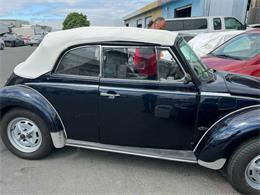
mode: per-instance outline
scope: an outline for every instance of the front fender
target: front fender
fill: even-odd
[[[57,112],[47,99],[37,91],[27,86],[23,85],[17,85],[5,87],[0,89],[0,113],[4,114],[4,112],[10,108],[18,107],[26,109],[36,113],[45,120],[49,130],[55,147],[60,148],[65,145],[65,139],[66,135],[65,132],[65,128]]]
[[[204,135],[198,143],[194,150],[196,156],[200,165],[213,169],[221,169],[224,165],[226,161],[236,148],[243,142],[255,136],[259,136],[260,130],[260,105],[252,106],[238,110],[228,115],[221,119],[212,126]]]

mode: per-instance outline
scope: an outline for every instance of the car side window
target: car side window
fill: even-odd
[[[214,18],[213,20],[214,30],[221,30],[222,26],[221,19],[219,18]]]
[[[245,34],[237,37],[231,40],[226,46],[224,45],[213,52],[213,54],[217,56],[219,55],[223,55],[232,57],[236,59],[241,59],[241,60],[245,59],[249,59],[254,57],[259,54],[260,54],[260,35],[252,33],[253,34]]]
[[[171,54],[168,49],[158,49],[157,51],[155,47],[123,47],[118,48],[108,47],[104,47],[103,52],[103,76],[106,78],[129,79],[136,80],[158,80],[162,81],[169,80],[178,80],[184,77],[184,73],[180,67],[176,62]]]
[[[184,28],[184,21],[182,20],[174,20],[172,21],[167,21],[166,24],[166,28],[165,30],[173,31],[177,31],[185,29]]]
[[[178,80],[182,79],[185,75],[183,70],[181,68],[177,63],[172,54],[170,53],[168,49],[162,49],[162,48],[157,50],[158,56],[158,79],[161,81],[169,81]]]
[[[67,52],[62,58],[56,70],[56,73],[59,74],[78,75],[79,76],[99,76],[100,70],[100,47],[98,46],[88,46],[84,47],[81,47],[73,49]]]
[[[207,19],[192,19],[190,20],[184,20],[184,26],[183,30],[196,30],[207,29]]]
[[[253,49],[252,46],[254,45],[252,41],[251,41],[249,37],[244,36],[239,39],[237,39],[237,41],[230,44],[223,50],[225,53],[229,53],[242,52],[247,50],[251,50]]]
[[[223,20],[225,20],[225,28],[228,29],[232,29],[241,30],[243,27],[241,23],[237,20],[234,18],[227,17]]]

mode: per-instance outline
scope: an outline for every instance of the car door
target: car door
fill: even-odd
[[[58,112],[64,124],[68,139],[97,142],[99,137],[98,116],[98,101],[99,95],[98,91],[100,68],[100,46],[85,46],[74,48],[68,51],[63,55],[58,64],[55,71],[49,75],[46,75],[41,81],[30,85],[46,97]]]
[[[232,17],[225,17],[224,19],[225,25],[225,29],[228,30],[242,30],[243,28],[243,24],[242,26],[241,22],[236,19]]]
[[[134,146],[150,148],[177,149],[190,150],[193,138],[196,120],[197,106],[197,92],[193,83],[184,83],[185,72],[172,52],[170,48],[162,48],[150,46],[103,46],[103,59],[102,76],[99,89],[100,95],[99,101],[100,117],[100,141],[105,144],[119,145],[124,146]]]

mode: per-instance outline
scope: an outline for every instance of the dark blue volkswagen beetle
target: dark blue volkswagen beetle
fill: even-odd
[[[221,72],[209,69],[201,62],[188,45],[178,34],[172,32],[131,28],[103,28],[81,28],[48,34],[41,44],[27,60],[16,67],[13,74],[6,83],[5,87],[0,89],[1,136],[4,143],[9,150],[18,156],[27,159],[39,159],[49,154],[53,148],[61,148],[65,146],[70,146],[170,160],[193,163],[215,170],[225,169],[232,185],[239,191],[243,193],[258,193],[260,189],[260,143],[259,139],[260,123],[260,81],[255,78]]]

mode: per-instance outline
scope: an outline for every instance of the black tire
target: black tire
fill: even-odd
[[[16,42],[14,41],[11,42],[11,47],[16,47]]]
[[[5,41],[5,46],[7,47],[11,47],[11,42],[7,41]]]
[[[54,148],[52,142],[48,128],[44,120],[36,114],[28,110],[22,109],[18,108],[20,109],[13,109],[4,115],[1,121],[0,126],[0,134],[3,142],[8,149],[13,153],[19,157],[32,160],[40,159],[47,156],[53,149]],[[36,151],[29,153],[23,152],[16,148],[10,141],[7,134],[7,129],[10,122],[14,119],[19,117],[23,117],[28,119],[34,122],[38,127],[41,133],[42,139],[42,141],[39,147]]]
[[[229,160],[227,168],[227,173],[228,179],[234,188],[238,191],[243,194],[259,194],[260,192],[260,191],[250,186],[246,179],[246,175],[245,172],[249,163],[256,157],[260,154],[260,142],[259,137],[256,137],[246,142],[240,146],[238,148],[232,155],[230,159]]]

